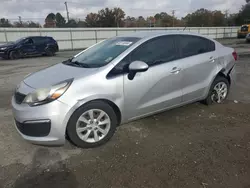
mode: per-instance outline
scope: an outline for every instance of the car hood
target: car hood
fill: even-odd
[[[66,65],[62,63],[60,63],[37,72],[31,74],[24,79],[24,82],[29,86],[36,89],[39,88],[44,88],[49,87],[53,85],[55,85],[66,80],[74,78],[74,79],[86,77],[92,75],[99,69],[97,68],[87,68],[77,67]]]
[[[14,43],[6,43],[4,44],[0,44],[0,48],[11,47],[15,46],[14,45]]]

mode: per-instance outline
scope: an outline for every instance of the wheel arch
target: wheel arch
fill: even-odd
[[[223,77],[227,79],[230,85],[231,85],[231,82],[230,73],[233,68],[231,69],[229,69],[231,70],[227,72],[225,68],[221,68],[223,69],[219,69],[221,70],[217,72],[218,73],[214,75],[210,82],[208,87],[207,88],[205,92],[204,98],[206,98],[209,93],[209,91],[213,83],[217,77]]]
[[[227,73],[225,68],[224,68],[222,68],[218,73],[214,79],[215,80],[218,76],[223,77],[227,79],[230,85],[231,85],[231,80],[230,73],[233,68],[231,69],[230,69]]]
[[[74,107],[72,111],[67,115],[68,117],[66,118],[66,122],[64,122],[65,128],[65,134],[67,137],[67,130],[68,122],[69,122],[71,117],[76,111],[77,110],[83,106],[88,104],[92,102],[101,101],[106,103],[111,106],[115,113],[117,117],[118,122],[118,126],[121,122],[122,120],[122,114],[120,108],[115,103],[108,99],[102,98],[98,98],[100,99],[93,99],[88,101],[84,103],[78,104]]]

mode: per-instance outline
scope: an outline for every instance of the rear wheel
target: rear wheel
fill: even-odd
[[[20,53],[17,51],[11,51],[9,54],[9,59],[13,60],[21,58],[20,57]]]
[[[49,56],[54,56],[55,54],[55,50],[51,48],[47,48],[49,49],[46,49],[46,55]]]
[[[90,148],[99,146],[107,142],[114,134],[118,123],[116,114],[111,106],[106,103],[102,101],[93,101],[77,109],[71,117],[68,124],[67,129],[67,134],[69,138],[76,146],[84,148]]]
[[[219,103],[217,104],[223,103],[226,99],[227,98],[230,86],[230,85],[227,79],[224,77],[219,76],[219,77],[216,78],[211,86],[209,93],[207,97],[204,101],[205,104],[209,105],[215,103]]]

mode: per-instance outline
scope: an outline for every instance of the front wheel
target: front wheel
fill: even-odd
[[[219,77],[216,78],[211,86],[209,93],[207,97],[203,102],[208,105],[215,103],[223,103],[226,99],[227,98],[230,86],[230,85],[227,79],[224,77],[219,76]]]
[[[11,51],[9,54],[9,59],[13,60],[21,58],[20,57],[20,53],[17,51]]]
[[[108,141],[114,134],[118,123],[116,114],[111,106],[106,103],[102,101],[93,101],[81,107],[75,111],[71,117],[67,126],[67,133],[69,138],[76,146],[84,148],[91,148],[96,147],[102,145]]]

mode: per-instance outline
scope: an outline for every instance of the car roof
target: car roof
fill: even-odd
[[[26,38],[32,38],[36,37],[43,38],[53,38],[49,36],[29,36],[27,37],[23,37]]]
[[[172,35],[190,35],[197,36],[210,39],[211,41],[211,38],[206,37],[206,36],[195,33],[184,31],[138,31],[140,32],[135,32],[131,34],[119,36],[122,37],[135,37],[143,39],[151,38],[159,36]]]

